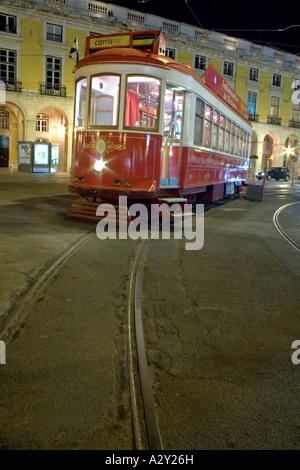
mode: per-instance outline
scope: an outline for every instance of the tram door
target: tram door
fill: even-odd
[[[182,147],[183,112],[184,106],[184,93],[175,87],[167,86],[165,94],[164,125],[164,133],[162,149],[160,187],[167,187],[179,185],[179,178],[181,161]]]

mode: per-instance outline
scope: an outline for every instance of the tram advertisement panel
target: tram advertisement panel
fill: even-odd
[[[227,103],[236,111],[243,117],[248,120],[249,117],[248,108],[247,106],[230,86],[210,63],[207,67],[205,74],[205,83],[211,88]]]

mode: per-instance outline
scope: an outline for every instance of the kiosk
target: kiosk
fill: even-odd
[[[48,173],[50,172],[51,160],[51,144],[47,142],[34,142],[33,145],[34,146],[33,153],[33,172],[44,172]]]

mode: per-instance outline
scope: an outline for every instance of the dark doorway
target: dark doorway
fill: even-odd
[[[0,167],[8,167],[9,155],[9,138],[5,136],[0,136]]]

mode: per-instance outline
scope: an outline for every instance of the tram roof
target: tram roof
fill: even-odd
[[[141,63],[145,65],[150,65],[173,68],[185,73],[192,75],[197,78],[196,74],[190,66],[180,63],[164,55],[159,55],[133,48],[116,47],[109,49],[104,49],[93,53],[87,56],[77,63],[77,67],[103,62],[128,62]]]
[[[191,66],[177,62],[177,61],[164,55],[159,55],[133,48],[116,47],[108,49],[105,49],[89,54],[77,63],[76,69],[89,65],[106,62],[107,63],[134,63],[173,69],[183,73],[192,77],[227,106],[230,109],[249,124],[249,121],[221,98],[204,80],[197,76],[197,75]]]

